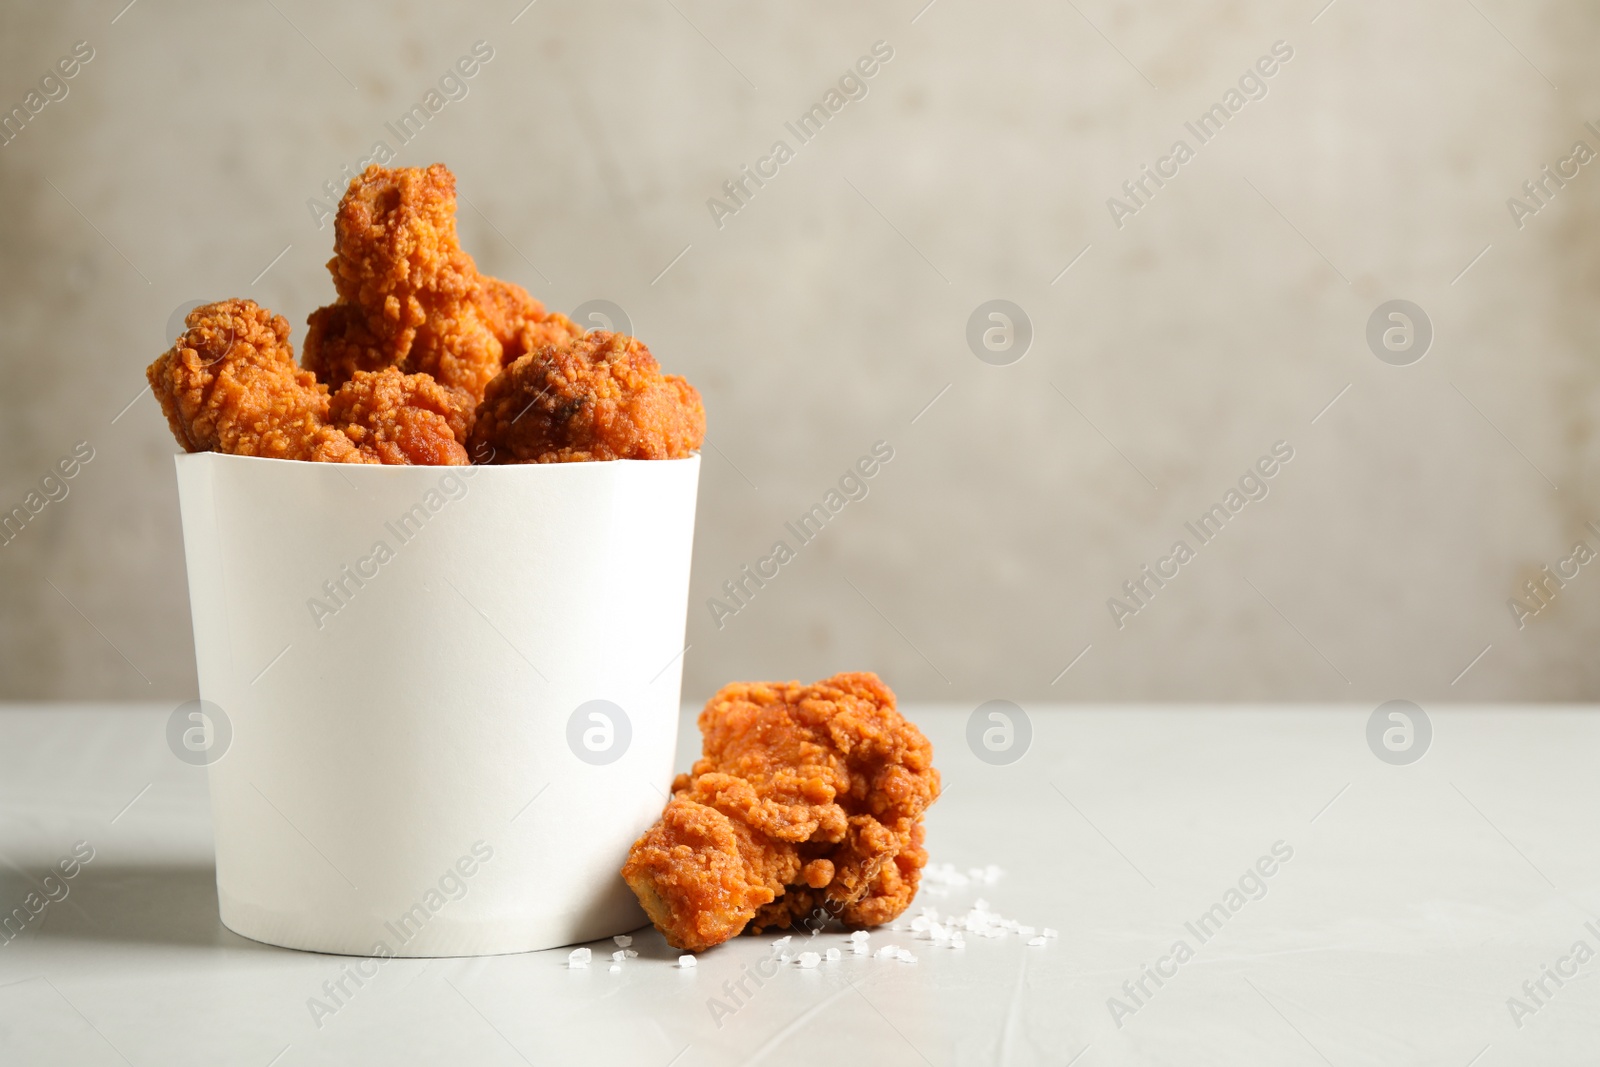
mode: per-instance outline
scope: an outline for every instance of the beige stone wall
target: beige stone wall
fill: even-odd
[[[699,383],[709,412],[684,689],[693,698],[734,677],[806,677],[865,666],[913,698],[1326,700],[1593,699],[1599,690],[1600,565],[1587,566],[1519,631],[1506,602],[1599,522],[1595,289],[1600,163],[1587,166],[1519,229],[1505,202],[1580,139],[1600,151],[1600,13],[1585,5],[1485,0],[1391,4],[1106,2],[760,5],[651,0],[628,4],[396,4],[388,15],[296,0],[241,5],[142,0],[119,15],[114,3],[7,5],[0,15],[0,105],[12,107],[81,39],[95,54],[0,154],[0,505],[12,507],[80,440],[95,456],[0,554],[0,697],[185,697],[195,685],[169,435],[140,377],[180,303],[245,294],[302,323],[332,292],[323,266],[331,244],[306,202],[355,161],[479,39],[494,56],[398,155],[408,165],[445,160],[459,175],[462,237],[481,265],[567,310],[596,297],[617,302],[667,366]],[[881,439],[895,456],[748,606],[715,626],[706,602]],[[1380,363],[1363,337],[1373,309],[1396,297],[1421,306],[1436,336],[1420,363]],[[965,339],[969,315],[993,297],[1024,308],[1035,335],[1024,359],[1002,367],[979,361]],[[1209,545],[1184,530],[1280,440],[1294,455]],[[894,55],[805,145],[786,129],[880,40]],[[1293,51],[1209,143],[1185,129],[1280,40]],[[1196,556],[1119,628],[1106,601],[1188,535]],[[706,201],[782,138],[794,155],[720,227]],[[1106,203],[1181,138],[1195,153],[1118,228]]]

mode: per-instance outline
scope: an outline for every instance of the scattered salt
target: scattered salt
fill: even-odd
[[[1045,927],[1042,932],[1046,938],[1055,938],[1059,936],[1059,934],[1057,930],[1053,928]]]
[[[626,958],[636,958],[639,954],[637,951],[630,948],[623,950]]]
[[[877,950],[874,954],[874,958],[896,958],[900,950],[895,945],[885,945]]]
[[[1029,939],[1027,945],[1036,947],[1045,945],[1047,940],[1044,936],[1036,936]]]
[[[842,957],[841,951],[837,948],[830,948],[826,950],[824,957],[828,962],[838,962]]]
[[[678,958],[678,967],[686,969],[691,969],[697,967],[697,958],[693,955],[688,954],[682,955]]]
[[[568,960],[569,967],[576,968],[588,967],[592,957],[592,950],[586,947],[582,947],[573,950],[569,955]]]
[[[855,955],[864,955],[868,954],[870,950],[868,944],[864,941],[851,942],[852,953]]]
[[[623,950],[619,950],[611,953],[611,959],[618,964],[626,958],[625,951]]]
[[[613,936],[613,940],[617,946],[625,948],[633,943],[633,939],[631,935],[622,934]]]
[[[781,949],[788,945],[792,939],[792,935],[786,935],[772,942],[772,948]]]
[[[816,967],[820,961],[821,958],[817,952],[806,951],[799,954],[797,961],[799,967],[808,969]]]
[[[922,878],[925,885],[941,895],[947,895],[951,889],[969,884],[969,878],[950,863],[934,863],[925,868]]]
[[[865,930],[857,930],[852,932],[849,938],[850,942],[865,942],[870,938],[870,933]]]
[[[617,973],[621,971],[621,965],[618,963],[612,963],[608,969],[610,973]]]
[[[914,964],[918,962],[917,957],[908,950],[902,949],[898,951],[897,958],[900,962]]]

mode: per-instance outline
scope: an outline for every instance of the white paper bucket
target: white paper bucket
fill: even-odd
[[[244,937],[292,948],[357,955],[452,956],[527,951],[605,937],[646,924],[618,871],[633,840],[660,814],[672,779],[699,459],[448,468],[320,464],[202,453],[176,457],[201,698],[210,704],[209,765],[221,919]]]

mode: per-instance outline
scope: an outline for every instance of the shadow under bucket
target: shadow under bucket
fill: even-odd
[[[672,780],[699,459],[446,468],[322,464],[200,453],[176,458],[200,690],[218,742],[200,761],[209,763],[221,920],[240,935],[279,946],[353,955],[454,956],[526,951],[597,939],[645,925],[645,917],[618,874],[630,844],[660,813]]]

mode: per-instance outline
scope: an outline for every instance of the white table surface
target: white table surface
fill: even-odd
[[[914,906],[963,913],[981,895],[997,913],[1061,933],[1044,946],[969,936],[964,950],[936,948],[906,930],[873,935],[916,952],[917,964],[851,956],[813,970],[785,967],[717,1025],[707,1001],[769,951],[770,937],[744,938],[704,954],[690,971],[652,930],[637,935],[638,958],[610,974],[608,941],[587,970],[568,970],[566,949],[492,958],[392,961],[318,1028],[307,1004],[350,960],[261,946],[224,930],[217,916],[204,771],[177,762],[162,737],[169,707],[10,707],[0,711],[0,910],[9,911],[76,840],[90,841],[97,855],[22,936],[0,946],[0,1065],[239,1065],[623,1063],[657,1067],[747,1063],[1000,1064],[1547,1065],[1600,1063],[1600,958],[1585,962],[1517,1025],[1506,1003],[1581,940],[1600,951],[1600,861],[1599,716],[1591,709],[1514,708],[1432,709],[1432,747],[1412,766],[1389,766],[1369,751],[1364,732],[1370,709],[1029,707],[1035,737],[1024,759],[1008,767],[980,763],[964,742],[968,708],[907,708],[933,740],[947,790],[928,816],[933,861],[1004,869],[995,884],[924,891]],[[1280,840],[1294,853],[1204,945],[1185,929]],[[1107,1002],[1182,937],[1195,953],[1119,1027]],[[825,932],[806,947],[843,946],[845,935]],[[689,718],[680,763],[699,751]]]

